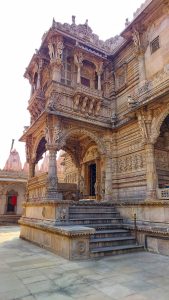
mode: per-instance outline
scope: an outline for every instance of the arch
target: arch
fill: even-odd
[[[163,122],[167,116],[168,114],[169,116],[169,102],[164,109],[163,109],[161,113],[158,114],[158,112],[156,113],[157,117],[155,116],[152,121],[151,130],[152,135],[151,139],[153,143],[155,143],[160,134],[160,129]]]
[[[104,145],[103,139],[101,137],[100,138],[96,132],[91,132],[85,129],[81,128],[74,128],[76,129],[71,129],[66,132],[62,133],[62,135],[60,141],[60,149],[64,147],[66,144],[67,139],[73,135],[80,134],[86,135],[86,136],[91,138],[91,140],[95,142],[98,147],[98,152],[99,150],[100,154],[106,154],[106,149]]]
[[[35,142],[33,146],[32,153],[32,158],[36,160],[38,147],[40,143],[44,138],[45,140],[45,136],[43,132],[37,137],[37,140],[36,138]]]

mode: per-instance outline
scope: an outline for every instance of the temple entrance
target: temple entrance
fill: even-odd
[[[17,196],[15,192],[12,191],[8,193],[7,196],[7,213],[14,213],[16,212],[17,200]]]
[[[93,163],[89,165],[89,194],[90,196],[94,196],[96,195],[95,191],[96,179],[96,163]]]

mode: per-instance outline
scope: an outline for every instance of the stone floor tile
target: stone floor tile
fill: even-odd
[[[127,296],[131,295],[135,293],[135,291],[124,286],[119,284],[115,284],[115,285],[99,288],[97,289],[109,296],[114,298],[115,299],[119,299],[121,296],[121,298]]]

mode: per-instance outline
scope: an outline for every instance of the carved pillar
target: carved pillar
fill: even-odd
[[[49,146],[47,148],[49,151],[49,161],[48,172],[47,189],[47,198],[51,200],[61,200],[62,198],[62,194],[58,193],[58,182],[57,173],[56,156],[57,151],[56,147],[47,145]]]
[[[112,158],[109,156],[108,155],[105,159],[105,192],[104,201],[105,199],[107,201],[112,200]]]
[[[157,189],[158,179],[156,170],[155,157],[154,148],[154,144],[152,143],[148,143],[145,145],[146,157],[146,161],[147,169],[146,173],[147,183],[147,200],[153,200],[157,199]]]
[[[100,63],[96,66],[96,70],[98,78],[98,90],[101,90],[101,75],[103,71],[103,63],[102,62]]]
[[[29,179],[35,176],[35,164],[34,160],[30,161],[29,162]]]
[[[81,84],[81,68],[83,65],[83,57],[82,53],[75,53],[74,56],[74,62],[77,68],[77,84]]]

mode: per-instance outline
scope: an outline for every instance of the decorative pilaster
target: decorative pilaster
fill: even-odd
[[[146,169],[147,187],[147,195],[146,200],[156,200],[157,198],[157,188],[158,180],[157,176],[155,160],[154,145],[153,143],[149,143],[145,145],[146,157],[146,163],[147,169]]]

